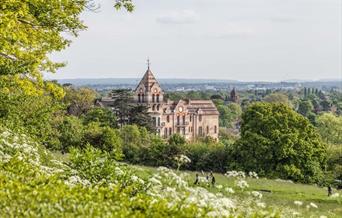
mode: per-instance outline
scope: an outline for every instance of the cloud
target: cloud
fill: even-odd
[[[221,39],[242,38],[246,38],[255,36],[256,33],[252,27],[251,29],[251,27],[233,23],[232,23],[230,24],[229,24],[220,29],[221,30],[217,32],[213,31],[214,33],[213,37]]]
[[[295,16],[287,15],[279,15],[275,16],[269,17],[269,19],[271,22],[282,23],[291,23],[297,21],[299,18]]]
[[[199,16],[195,11],[191,10],[183,10],[181,11],[176,11],[170,12],[166,14],[158,16],[155,20],[159,23],[166,24],[185,24],[197,22],[199,20]]]

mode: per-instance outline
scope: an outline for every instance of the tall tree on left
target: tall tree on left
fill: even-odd
[[[37,79],[41,78],[41,71],[55,72],[57,68],[64,65],[61,63],[56,63],[50,60],[48,56],[49,53],[63,50],[72,42],[62,34],[66,33],[76,37],[80,31],[85,29],[86,27],[79,17],[82,12],[87,9],[94,10],[96,6],[93,0],[1,0],[0,5],[0,75],[10,75],[21,74],[32,77]],[[127,11],[132,11],[134,7],[131,0],[114,0],[114,6],[118,9],[124,7]]]

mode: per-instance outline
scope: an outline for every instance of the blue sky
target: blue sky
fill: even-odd
[[[152,63],[151,67],[157,78],[191,78],[230,79],[246,81],[258,80],[269,81],[275,81],[291,79],[306,79],[341,78],[341,47],[342,5],[341,0],[134,0],[137,9],[131,14],[124,11],[117,12],[112,7],[114,0],[97,0],[102,5],[98,12],[85,12],[82,17],[88,27],[86,31],[81,32],[78,38],[74,39],[72,45],[64,51],[51,55],[53,60],[67,62],[67,66],[54,75],[47,75],[48,78],[126,78],[141,77],[146,69],[146,58],[150,58]]]

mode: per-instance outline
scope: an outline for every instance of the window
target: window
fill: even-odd
[[[152,111],[155,111],[155,105],[152,106]]]
[[[156,97],[157,102],[159,103],[159,94],[157,94]]]
[[[141,102],[144,102],[145,101],[144,94],[142,94],[141,97],[141,99],[142,97]]]
[[[190,118],[190,122],[192,122],[192,115],[190,115],[189,120]]]
[[[215,124],[214,128],[214,132],[216,135],[217,131],[217,126]]]
[[[182,134],[185,135],[185,127],[183,127],[182,130]]]
[[[180,118],[181,117],[177,116],[177,125],[181,124],[180,123]]]
[[[157,111],[159,111],[160,106],[158,104],[157,107]]]
[[[138,101],[140,104],[141,100],[141,96],[142,95],[138,94]]]
[[[191,132],[191,127],[188,127],[188,132]]]
[[[170,126],[169,131],[169,136],[173,135],[172,134],[172,128]]]
[[[152,94],[152,102],[155,102],[155,94]]]
[[[168,133],[168,129],[166,128],[164,128],[164,138],[167,138]]]
[[[170,121],[170,117],[171,116],[167,115],[166,119],[169,124]]]
[[[199,115],[199,120],[201,123],[202,119],[202,115]]]
[[[184,114],[183,116],[183,124],[185,124],[185,118],[186,118]]]
[[[179,135],[180,131],[180,127],[177,127],[177,132]]]
[[[158,120],[157,125],[158,126],[160,126],[160,117],[158,117],[157,122]]]
[[[202,127],[199,127],[198,131],[198,135],[201,136],[203,135],[203,132]]]
[[[207,126],[206,129],[207,134],[209,134],[209,126]]]
[[[152,119],[155,126],[156,124],[156,117],[152,117]]]

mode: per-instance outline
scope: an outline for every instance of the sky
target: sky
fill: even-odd
[[[293,79],[310,80],[342,78],[342,69],[341,57],[342,0],[133,0],[136,9],[132,14],[125,11],[116,11],[113,7],[114,0],[96,0],[101,6],[97,12],[85,11],[81,17],[89,28],[81,33],[66,50],[51,55],[52,60],[66,62],[67,66],[61,69],[55,74],[47,74],[47,78],[55,79],[70,78],[141,78],[147,68],[146,63],[148,57],[151,62],[151,69],[157,78],[218,79],[248,81],[281,81]]]

